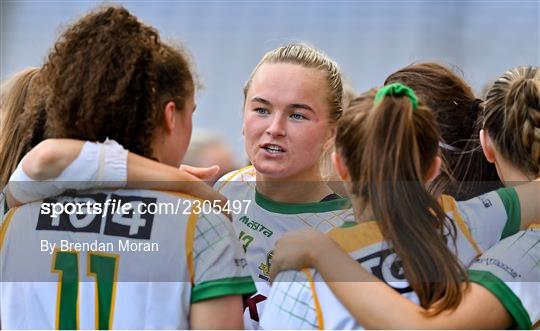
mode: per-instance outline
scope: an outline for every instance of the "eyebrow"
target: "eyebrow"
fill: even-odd
[[[260,97],[254,97],[250,100],[253,101],[261,103],[268,105],[271,105],[271,102]]]
[[[306,104],[296,103],[289,105],[288,108],[299,109],[304,109],[309,111],[314,112],[314,111],[311,107]],[[271,105],[273,104],[269,101],[260,97],[254,97],[250,100],[252,101],[261,103],[267,105]]]
[[[300,109],[304,109],[310,111],[314,113],[314,110],[309,106],[305,104],[293,104],[288,107],[295,109],[299,108]]]

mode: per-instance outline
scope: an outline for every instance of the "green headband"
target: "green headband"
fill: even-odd
[[[403,84],[399,83],[392,83],[381,88],[377,91],[374,102],[375,106],[379,104],[385,96],[391,96],[398,97],[405,96],[409,98],[414,109],[416,109],[418,105],[418,101],[417,97],[412,89]]]

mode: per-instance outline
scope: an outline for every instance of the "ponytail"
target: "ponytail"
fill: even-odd
[[[445,242],[445,235],[455,242],[456,230],[454,223],[450,221],[438,202],[424,187],[425,177],[438,153],[439,132],[432,111],[420,104],[412,90],[401,84],[392,84],[378,91],[375,100],[375,104],[362,122],[352,121],[342,124],[347,132],[362,131],[362,145],[345,150],[347,137],[342,134],[337,137],[338,148],[346,159],[348,169],[357,169],[351,172],[352,182],[358,182],[357,192],[371,207],[375,217],[379,222],[384,238],[392,243],[395,252],[401,261],[405,275],[424,308],[433,308],[434,314],[457,307],[462,297],[461,283],[466,277],[465,271],[455,256],[448,248]]]

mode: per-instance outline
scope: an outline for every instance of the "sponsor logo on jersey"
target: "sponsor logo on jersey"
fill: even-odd
[[[242,258],[238,259],[234,259],[235,266],[239,267],[244,268],[247,266],[247,260],[245,258]]]
[[[263,274],[259,274],[259,278],[268,281],[269,279],[271,265],[271,261],[273,256],[273,250],[272,250],[268,252],[266,258],[266,263],[261,263],[258,268],[262,273]]]
[[[502,261],[498,259],[492,258],[479,258],[477,261],[478,264],[482,264],[488,266],[492,265],[497,267],[501,269],[510,275],[513,279],[520,278],[522,276],[511,267],[506,264]]]
[[[383,281],[389,284],[393,288],[401,294],[411,292],[413,291],[406,279],[401,261],[398,259],[396,254],[390,249],[385,249],[356,260],[365,268],[371,270],[371,273]]]
[[[273,231],[269,229],[262,224],[251,219],[247,216],[243,215],[245,216],[240,217],[239,221],[244,224],[249,228],[256,231],[261,233],[265,236],[269,238],[273,235]]]
[[[76,232],[103,233],[107,235],[124,237],[138,239],[150,239],[154,215],[150,213],[139,214],[135,212],[136,208],[130,209],[128,213],[112,213],[100,207],[102,210],[95,210],[91,213],[62,213],[55,218],[49,213],[40,212],[36,228],[36,230],[47,230]],[[156,198],[152,198],[136,196],[123,196],[112,194],[107,200],[108,194],[96,193],[98,194],[75,194],[63,196],[61,200],[55,199],[48,199],[44,200],[43,204],[49,203],[61,203],[65,204],[84,201],[95,202],[95,206],[107,206],[107,201],[112,201],[120,205],[129,203],[134,206],[140,203],[147,204],[158,202]],[[106,223],[102,226],[103,220]]]
[[[493,204],[490,199],[485,197],[486,196],[480,196],[477,198],[479,198],[485,208],[489,208],[493,206]]]

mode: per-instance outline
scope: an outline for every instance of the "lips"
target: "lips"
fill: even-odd
[[[261,148],[267,151],[268,153],[273,154],[278,154],[286,152],[286,150],[281,146],[277,144],[268,143],[260,145],[260,149]]]

